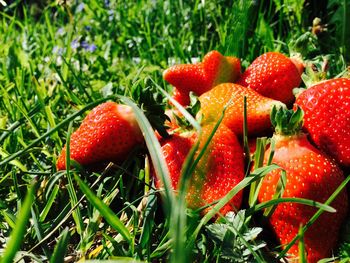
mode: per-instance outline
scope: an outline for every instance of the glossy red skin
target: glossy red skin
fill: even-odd
[[[201,103],[201,110],[199,114],[203,115],[202,123],[204,124],[212,122],[217,122],[222,114],[224,107],[231,101],[231,105],[227,107],[223,121],[223,123],[237,135],[242,137],[243,131],[243,106],[244,96],[247,96],[247,109],[248,131],[250,136],[256,135],[257,136],[261,136],[272,130],[271,129],[270,113],[273,105],[280,106],[284,105],[280,102],[266,97],[264,97],[252,89],[244,87],[240,85],[231,83],[225,83],[217,86],[200,96],[199,99]]]
[[[236,136],[226,127],[222,125],[217,131],[206,152],[198,164],[190,182],[189,191],[187,195],[187,200],[189,208],[197,209],[217,201],[224,196],[236,185],[243,179],[244,174],[243,151]],[[183,163],[191,147],[196,139],[196,134],[187,134],[185,135],[174,134],[171,138],[161,141],[162,148],[170,173],[173,189],[177,189]],[[239,209],[242,201],[242,192],[239,192],[233,199],[219,211],[223,215],[230,211]],[[214,125],[203,127],[203,136],[201,140],[199,149],[202,149],[204,143]],[[208,212],[210,208],[206,208],[203,213]],[[155,184],[159,186],[159,181]]]
[[[194,179],[193,187],[190,190],[191,197],[196,196],[200,188],[195,185],[202,181],[202,170],[206,171],[200,202],[201,205],[206,205],[219,200],[223,197],[244,178],[244,159],[243,150],[237,137],[233,132],[224,125],[220,125],[209,146],[207,154],[205,154],[198,165]],[[220,209],[220,213],[223,215],[230,211],[236,211],[240,208],[242,201],[242,191],[234,196],[224,207]],[[202,149],[205,138],[208,138],[214,126],[214,125],[203,126],[203,140],[202,138],[200,149]],[[210,211],[209,207],[205,212]]]
[[[82,165],[89,165],[105,161],[119,161],[125,159],[129,152],[139,143],[143,141],[143,137],[137,125],[135,125],[137,121],[133,119],[133,114],[131,110],[128,106],[122,105],[112,102],[106,102],[96,107],[87,115],[78,129],[71,135],[70,144],[70,158]],[[58,159],[57,166],[58,171],[66,168],[66,147],[64,147]]]
[[[206,91],[210,89],[210,84],[211,84],[208,80],[201,63],[196,64],[185,64],[175,65],[164,71],[163,78],[169,83],[175,87],[180,93],[187,94],[191,91],[195,92],[197,94],[201,94]]]
[[[180,92],[177,88],[174,88],[173,91],[172,98],[176,100],[178,102],[183,106],[186,106],[190,104],[190,100],[189,93],[184,92]]]
[[[319,148],[334,158],[341,166],[350,167],[350,79],[344,78],[328,80],[311,87],[298,95],[295,105],[300,106],[304,112],[304,130],[309,133],[311,139],[317,146]]]
[[[161,137],[160,142],[162,148],[162,152],[164,156],[170,174],[172,186],[173,189],[177,189],[180,177],[183,164],[193,144],[193,138],[192,134],[185,134],[187,135],[175,133],[170,137],[165,139]],[[159,188],[161,187],[161,183],[159,179],[160,178],[156,178],[156,187]]]
[[[283,197],[296,197],[309,199],[324,203],[341,183],[344,179],[343,173],[337,165],[331,160],[309,143],[305,135],[297,136],[275,136],[276,142],[273,162],[285,169],[287,176],[287,182]],[[313,263],[323,258],[331,256],[338,240],[340,228],[348,212],[348,200],[346,191],[342,191],[338,196],[330,205],[338,211],[335,213],[324,212],[306,232],[304,238],[308,262]],[[300,225],[305,225],[316,212],[316,208],[304,205],[293,203],[278,204],[269,221],[277,237],[282,245],[288,244],[298,233]],[[272,199],[280,176],[280,171],[276,170],[265,176],[258,196],[259,202],[265,202]],[[298,256],[298,244],[296,242],[288,252],[291,259]],[[269,155],[269,150],[265,156],[265,163]]]
[[[262,95],[282,102],[286,104],[290,104],[294,101],[293,88],[299,87],[301,80],[301,74],[291,59],[280,53],[276,52],[268,52],[255,59],[242,75],[237,82],[240,85],[252,88]]]
[[[233,82],[239,78],[241,69],[240,60],[234,57],[226,57],[217,51],[214,50],[206,54],[203,59],[203,62],[195,64],[182,64],[173,66],[163,72],[163,78],[177,89],[174,90],[174,97],[178,102],[184,106],[188,106],[190,101],[188,96],[191,91],[198,95],[198,96],[209,90],[218,84],[225,82]]]

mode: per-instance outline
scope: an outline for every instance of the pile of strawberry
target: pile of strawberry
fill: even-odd
[[[286,171],[287,182],[282,197],[295,197],[309,199],[323,203],[327,200],[344,180],[344,170],[350,169],[350,79],[344,78],[326,80],[311,86],[298,94],[296,100],[293,94],[293,88],[299,87],[304,67],[300,61],[276,52],[269,52],[258,57],[241,75],[241,67],[239,58],[224,56],[216,51],[212,51],[204,56],[202,63],[177,65],[166,70],[163,75],[164,79],[174,87],[173,98],[184,106],[190,105],[190,91],[198,95],[201,107],[197,115],[202,127],[201,135],[195,130],[181,128],[174,121],[170,124],[169,137],[159,137],[165,159],[169,169],[173,190],[177,189],[185,159],[195,142],[200,140],[197,155],[203,147],[207,147],[190,179],[187,201],[189,207],[195,209],[206,206],[205,213],[211,208],[207,205],[219,200],[243,179],[246,173],[245,157],[242,145],[244,114],[244,97],[247,102],[247,124],[249,139],[254,142],[257,137],[270,136],[273,130],[274,152],[272,161]],[[72,134],[70,144],[70,158],[84,166],[108,161],[119,162],[125,159],[130,151],[143,142],[144,138],[130,107],[112,102],[106,102],[93,109],[86,117],[78,130]],[[330,205],[336,209],[336,213],[323,213],[307,231],[304,236],[308,262],[316,262],[320,259],[331,256],[338,240],[339,231],[348,211],[348,196],[344,189]],[[282,203],[276,206],[269,220],[272,229],[283,247],[289,243],[297,234],[301,225],[305,225],[316,212],[317,208],[296,203]],[[280,170],[274,170],[264,177],[258,196],[258,202],[264,202],[274,198],[280,175]],[[238,211],[242,206],[243,193],[241,191],[219,211],[223,216],[229,211]],[[66,151],[64,147],[58,159],[57,169],[66,169]],[[204,145],[225,109],[225,114],[223,119],[208,146]],[[298,246],[296,242],[288,252],[289,258],[294,259],[298,256]],[[162,188],[162,182],[154,175],[155,185]],[[265,162],[267,164],[271,149],[265,152]]]

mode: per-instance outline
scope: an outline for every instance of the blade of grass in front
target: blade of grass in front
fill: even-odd
[[[282,197],[284,191],[286,186],[287,181],[287,177],[286,172],[284,169],[281,169],[281,174],[277,183],[276,189],[274,194],[272,198],[272,200]],[[270,217],[274,211],[276,207],[277,206],[271,206],[265,210],[263,215],[266,217]]]
[[[9,240],[7,243],[4,253],[0,260],[3,263],[9,263],[13,262],[13,260],[17,252],[20,248],[22,241],[24,240],[24,236],[26,232],[26,227],[29,220],[32,205],[34,201],[35,193],[35,184],[32,184],[29,188],[25,198],[18,214],[15,227],[12,232]]]
[[[218,121],[216,122],[214,127],[208,137],[205,141],[199,153],[195,156],[199,147],[201,139],[202,139],[201,135],[201,128],[197,130],[198,134],[198,141],[194,144],[186,158],[182,168],[182,171],[179,184],[179,190],[178,207],[177,214],[174,215],[178,221],[176,223],[180,226],[184,226],[178,230],[182,230],[177,232],[177,239],[175,239],[178,244],[175,243],[174,248],[174,252],[177,248],[178,253],[181,253],[183,258],[184,256],[187,261],[190,259],[186,256],[187,251],[192,251],[192,247],[183,245],[187,242],[185,238],[186,237],[185,232],[182,233],[181,231],[185,231],[186,223],[186,215],[184,212],[186,209],[186,197],[190,179],[195,172],[195,168],[205,153],[208,147],[221,123],[225,115],[225,111],[230,103],[230,101],[224,108],[220,117]]]
[[[132,240],[132,238],[131,234],[125,226],[121,221],[109,207],[99,198],[94,194],[87,184],[86,184],[76,175],[75,174],[75,179],[78,183],[82,191],[91,204],[98,210],[105,219],[111,226],[113,228],[120,233],[129,244],[131,244]]]
[[[304,239],[304,234],[302,229],[302,225],[301,225],[298,232],[299,236],[300,236],[298,245],[299,263],[307,263],[306,253]]]
[[[163,184],[165,189],[166,199],[165,198],[167,212],[170,217],[171,224],[171,235],[173,242],[173,252],[171,256],[171,262],[186,262],[188,258],[185,252],[186,247],[184,242],[186,222],[186,215],[185,213],[186,205],[183,197],[175,198],[172,188],[168,169],[159,143],[149,122],[140,109],[129,99],[125,97],[121,97],[122,101],[133,108],[137,120],[140,127],[143,132],[149,152],[157,174]]]
[[[350,176],[349,174],[346,178],[333,193],[326,201],[324,204],[327,205],[329,205],[339,194],[346,186],[349,182],[350,180]],[[320,208],[303,227],[302,230],[302,234],[304,234],[307,230],[319,217],[325,210],[322,208]],[[298,233],[292,240],[284,249],[281,253],[280,251],[278,258],[280,259],[285,256],[285,255],[294,244],[301,236],[300,237],[300,233]]]
[[[186,206],[187,206],[186,199],[187,191],[189,184],[190,179],[193,172],[191,172],[191,167],[194,161],[195,155],[197,150],[199,146],[199,139],[191,149],[184,162],[181,173],[179,185],[178,197],[176,200],[176,204],[175,208],[172,213],[172,224],[171,224],[174,229],[173,244],[172,243],[173,249],[172,262],[185,262],[189,261],[188,253],[191,249],[185,245],[187,241],[187,237],[186,232],[187,223]]]
[[[31,209],[31,213],[32,215],[31,219],[33,227],[33,228],[35,231],[36,236],[39,242],[43,239],[43,231],[44,227],[38,219],[37,212],[35,212],[39,209],[33,205]],[[47,245],[48,244],[43,244],[42,247],[42,249],[46,257],[49,258],[51,254]]]
[[[249,215],[254,213],[258,211],[272,206],[276,206],[277,204],[284,203],[296,203],[311,206],[317,208],[322,209],[327,212],[334,213],[337,211],[332,207],[328,205],[308,199],[291,197],[289,198],[280,198],[274,199],[261,203],[257,204],[253,207],[247,210],[247,214]]]
[[[77,229],[77,233],[82,236],[81,237],[83,239],[82,234],[84,230],[84,226],[79,207],[75,205],[78,203],[78,199],[75,192],[73,183],[70,171],[71,164],[70,163],[70,136],[72,132],[72,126],[73,122],[70,122],[68,129],[67,137],[66,142],[66,173],[68,181],[68,183],[67,187],[70,199],[71,207],[76,207],[73,212],[73,218],[75,222]]]
[[[139,244],[141,245],[140,249],[147,249],[148,259],[150,255],[150,249],[151,245],[152,245],[150,241],[152,236],[152,230],[155,223],[154,220],[155,212],[157,205],[157,197],[153,189],[151,189],[148,195],[147,205],[146,206],[143,218],[143,222],[142,226]]]
[[[205,153],[205,152],[214,136],[222,121],[224,117],[224,116],[227,106],[225,106],[219,119],[216,123],[213,129],[208,137],[204,143],[204,144],[201,150],[198,154],[198,156],[197,156],[189,170],[191,174],[193,173],[198,163]]]
[[[256,150],[254,154],[254,167],[255,169],[259,168],[263,166],[264,157],[266,148],[268,141],[266,137],[261,137],[263,138],[257,138],[256,143]],[[257,180],[257,181],[252,183],[250,187],[249,196],[249,206],[252,207],[256,204],[261,184],[261,180]]]
[[[40,214],[39,219],[40,222],[44,222],[44,221],[50,210],[52,206],[59,191],[59,187],[56,183],[48,198],[46,204],[44,208]]]
[[[64,257],[66,253],[68,244],[70,238],[70,234],[68,228],[65,228],[62,232],[61,236],[59,240],[54,249],[54,251],[50,259],[50,263],[63,263],[64,261]]]
[[[161,153],[161,147],[159,142],[156,137],[151,125],[142,111],[133,101],[126,97],[122,96],[118,96],[123,102],[132,108],[135,115],[135,117],[144,136],[147,147],[156,173],[159,178],[164,186],[165,192],[165,196],[166,208],[168,213],[173,210],[174,198],[175,200],[174,194],[172,190],[168,167],[167,166],[164,157]]]

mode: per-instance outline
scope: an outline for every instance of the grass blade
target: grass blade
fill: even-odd
[[[296,203],[310,206],[322,209],[327,212],[334,213],[337,211],[332,207],[328,205],[322,203],[307,199],[301,198],[276,198],[278,199],[273,199],[256,205],[247,211],[250,211],[247,213],[256,213],[254,212],[273,206],[275,206],[281,203]]]
[[[71,162],[70,161],[70,138],[72,131],[72,126],[73,122],[72,121],[69,125],[68,130],[66,144],[66,174],[68,182],[67,188],[69,193],[70,201],[72,207],[76,207],[73,212],[73,217],[77,227],[77,231],[79,235],[82,235],[84,228],[83,219],[82,219],[79,207],[75,205],[78,203],[78,198],[77,198],[70,171]]]
[[[17,252],[20,248],[22,242],[27,229],[26,227],[30,217],[31,208],[34,201],[35,191],[35,184],[32,184],[28,190],[27,194],[24,200],[16,220],[16,225],[12,232],[9,240],[7,244],[6,248],[0,261],[3,263],[8,263],[12,262]]]
[[[66,253],[68,244],[70,238],[70,234],[69,233],[68,228],[65,228],[62,233],[61,237],[58,242],[50,259],[50,263],[63,263],[64,261],[64,257]]]
[[[152,163],[154,166],[155,171],[164,186],[165,191],[165,195],[166,207],[171,211],[174,201],[175,197],[171,186],[171,182],[168,169],[163,155],[158,154],[162,152],[160,144],[156,137],[151,125],[142,111],[133,101],[126,97],[122,96],[118,96],[122,101],[133,109],[135,116],[140,128],[143,133],[149,153],[151,157]]]
[[[306,250],[305,248],[304,235],[302,228],[302,224],[299,229],[299,233],[300,237],[298,245],[299,255],[299,263],[307,263]]]
[[[105,219],[111,226],[113,228],[120,233],[129,244],[132,242],[132,237],[129,231],[125,226],[110,208],[99,198],[92,192],[88,185],[83,182],[77,175],[75,175],[75,179],[78,183],[82,191],[86,196],[86,197],[91,203],[101,214]]]

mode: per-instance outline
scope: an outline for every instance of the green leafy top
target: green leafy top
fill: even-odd
[[[139,85],[134,85],[131,89],[131,95],[134,100],[143,111],[153,128],[158,131],[159,134],[163,137],[167,137],[169,136],[164,125],[165,121],[170,119],[165,113],[165,105],[164,98],[160,92],[156,88],[151,86],[146,83],[145,85],[137,84]]]
[[[279,108],[273,107],[270,117],[272,124],[275,128],[275,133],[281,135],[295,135],[301,132],[301,129],[303,125],[303,119],[304,113],[300,107],[299,107],[294,111],[295,110],[290,110],[283,108]]]

